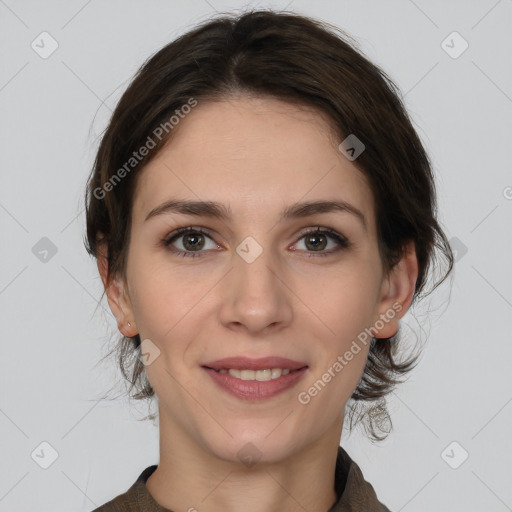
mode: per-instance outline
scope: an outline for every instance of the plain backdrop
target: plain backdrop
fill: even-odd
[[[452,287],[441,289],[430,307],[432,316],[407,315],[403,327],[428,339],[421,361],[407,382],[388,399],[395,429],[385,442],[373,446],[359,430],[343,434],[341,442],[374,487],[380,500],[393,511],[424,512],[436,510],[499,512],[512,509],[512,380],[510,371],[512,303],[512,176],[510,158],[512,134],[512,1],[377,0],[244,2],[215,0],[167,1],[85,0],[61,1],[0,0],[0,216],[1,242],[0,287],[1,338],[0,377],[0,512],[89,511],[127,490],[145,467],[158,462],[158,427],[150,422],[137,421],[148,410],[120,400],[98,400],[121,377],[113,362],[97,365],[116,329],[105,298],[98,304],[103,289],[94,262],[84,250],[83,191],[100,135],[122,91],[143,61],[169,41],[219,11],[256,7],[284,8],[327,21],[351,33],[369,58],[384,69],[400,87],[407,108],[434,164],[438,187],[440,218],[457,256]]]

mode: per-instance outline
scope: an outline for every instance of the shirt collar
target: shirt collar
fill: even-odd
[[[378,500],[373,486],[365,480],[360,468],[343,448],[339,445],[337,455],[335,471],[335,488],[337,496],[337,500],[327,512],[391,512],[388,508]],[[151,474],[156,470],[157,465],[153,465],[144,469],[130,489],[118,498],[125,498],[128,503],[136,503],[136,510],[142,510],[146,512],[173,512],[157,503],[147,489],[146,482]]]

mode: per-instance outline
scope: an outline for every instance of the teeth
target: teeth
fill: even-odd
[[[221,373],[226,373],[226,371],[232,376],[239,379],[244,380],[248,380],[267,381],[281,377],[281,375],[287,375],[291,371],[288,369],[273,368],[275,369],[268,369],[253,371],[255,370],[240,370],[234,369],[224,370],[220,370]]]

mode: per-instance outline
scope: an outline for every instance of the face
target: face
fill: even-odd
[[[362,375],[370,344],[359,342],[349,361],[344,357],[367,327],[381,326],[379,338],[396,334],[399,313],[384,323],[381,317],[399,301],[404,305],[410,297],[407,273],[385,274],[378,250],[373,195],[362,173],[337,148],[325,120],[317,113],[273,99],[238,97],[227,101],[199,104],[181,122],[173,140],[141,172],[135,194],[125,282],[117,282],[119,299],[108,298],[121,329],[130,336],[138,332],[148,354],[146,372],[158,398],[161,426],[164,421],[168,435],[179,435],[220,459],[238,461],[240,449],[252,442],[264,461],[282,460],[304,447],[340,430],[345,406]],[[255,359],[272,357],[288,359],[261,363],[268,369],[292,366],[288,374],[276,372],[268,382],[268,372],[217,372],[211,368],[221,359],[243,357],[253,360],[218,363],[217,367],[250,369]],[[211,208],[158,208],[170,201],[218,202],[226,217],[213,216]],[[338,202],[339,208],[296,208],[297,203]],[[135,331],[129,334],[128,320]]]

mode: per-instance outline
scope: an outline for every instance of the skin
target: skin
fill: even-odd
[[[363,174],[339,151],[325,118],[317,112],[274,99],[239,96],[224,101],[200,103],[180,123],[172,141],[142,171],[135,191],[130,244],[128,251],[126,282],[119,276],[107,281],[106,251],[102,250],[98,263],[110,306],[122,334],[151,340],[161,353],[145,370],[158,399],[160,428],[160,463],[146,485],[158,504],[177,512],[194,508],[202,512],[243,510],[247,512],[275,510],[325,512],[335,503],[334,470],[346,404],[361,378],[370,345],[360,344],[360,351],[306,406],[298,402],[298,393],[308,389],[351,345],[358,335],[398,303],[402,310],[384,325],[377,337],[393,336],[411,303],[418,272],[417,260],[412,244],[397,266],[386,273],[378,251],[373,195]],[[248,403],[221,390],[201,367],[205,362],[236,355],[255,357],[275,355],[307,362],[309,369],[297,386],[269,399]],[[230,221],[172,213],[145,218],[152,209],[171,198],[218,201],[231,208],[233,216]],[[338,211],[279,221],[281,210],[294,202],[342,199],[359,209],[365,217],[366,228],[355,214]],[[161,241],[179,227],[191,226],[208,231],[199,257],[181,257],[162,245]],[[317,227],[330,228],[348,238],[351,247],[342,248],[330,237],[321,238],[318,251],[303,232]],[[248,235],[254,238],[264,250],[252,263],[247,263],[235,250]],[[251,441],[262,457],[250,468],[239,461],[238,451]],[[192,252],[195,241],[181,235],[171,247]]]

